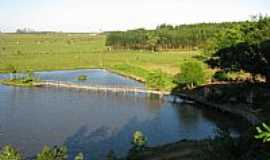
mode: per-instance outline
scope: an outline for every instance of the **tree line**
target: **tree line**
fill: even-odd
[[[157,26],[156,29],[152,30],[138,29],[134,30],[122,31],[108,32],[107,35],[106,45],[110,46],[114,49],[143,49],[156,51],[174,49],[191,49],[202,48],[206,46],[208,39],[212,37],[220,31],[238,24],[245,23],[243,22],[225,22],[223,23],[204,23],[185,25],[171,26],[173,25],[164,24]]]
[[[223,69],[225,72],[230,71],[238,71],[242,70],[251,73],[253,76],[254,81],[257,74],[265,77],[267,82],[270,82],[270,17],[258,16],[260,17],[255,17],[252,21],[236,25],[220,32],[214,37],[211,40],[209,52],[211,58],[207,61],[209,65],[213,67],[217,67]]]
[[[35,31],[34,29],[28,28],[18,28],[17,30],[16,28],[16,33],[19,34],[43,34],[56,33],[60,33],[62,32],[52,31]]]

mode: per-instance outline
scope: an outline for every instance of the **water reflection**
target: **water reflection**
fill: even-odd
[[[44,88],[17,88],[4,86],[0,86],[0,147],[6,144],[11,144],[23,152],[25,156],[32,156],[42,149],[45,144],[52,145],[67,145],[72,156],[81,150],[84,154],[91,159],[103,157],[108,151],[112,149],[119,154],[124,155],[129,148],[132,133],[137,130],[141,130],[149,139],[149,145],[157,145],[172,142],[183,139],[200,139],[214,136],[216,128],[228,128],[237,131],[240,127],[233,123],[230,118],[220,114],[203,111],[195,106],[179,104],[170,104],[167,98],[161,99],[154,97],[148,97],[141,94],[126,94],[100,93],[70,89]],[[135,82],[127,82],[126,84],[131,83]]]

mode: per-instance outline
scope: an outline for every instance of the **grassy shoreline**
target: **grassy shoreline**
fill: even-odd
[[[20,80],[14,80],[6,79],[4,80],[0,80],[0,84],[6,85],[8,86],[23,87],[27,87],[25,88],[31,87],[35,87],[39,86],[34,83],[37,81],[24,82],[26,81]]]
[[[106,38],[104,35],[90,36],[86,34],[64,34],[8,34],[0,35],[0,73],[11,73],[10,68],[15,68],[17,72],[24,72],[28,70],[35,71],[42,71],[65,70],[80,69],[103,68],[140,81],[145,82],[148,73],[159,70],[171,76],[176,75],[180,70],[180,65],[185,61],[195,59],[201,55],[201,51],[197,50],[195,51],[189,50],[191,51],[176,50],[157,52],[153,52],[145,50],[109,50],[105,45]],[[128,64],[127,68],[124,67]]]
[[[146,86],[146,80],[144,76],[144,78],[136,75],[129,72],[126,72],[122,70],[117,69],[113,67],[104,67],[102,68],[94,67],[92,68],[76,68],[62,69],[59,70],[63,71],[75,70],[84,69],[103,69],[109,72],[120,75],[121,76],[134,80],[145,84]],[[5,80],[0,80],[0,84],[8,85],[12,86],[23,87],[33,87],[38,86],[33,84],[36,82],[32,82],[32,84],[28,83],[21,82],[23,81],[21,80],[17,80],[3,79]],[[57,69],[55,70],[35,70],[32,72],[45,72],[56,71],[60,71]],[[168,92],[166,91],[171,91],[171,89],[161,89],[161,91]],[[157,90],[156,88],[152,88],[148,87],[148,89]],[[1,72],[4,73],[9,73],[7,72]]]

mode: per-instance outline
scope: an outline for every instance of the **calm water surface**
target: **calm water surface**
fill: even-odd
[[[82,91],[71,89],[43,88],[19,88],[4,86],[0,85],[0,147],[6,144],[11,144],[23,152],[25,157],[31,157],[41,150],[44,145],[66,145],[70,153],[70,158],[79,152],[85,153],[86,158],[93,159],[101,159],[108,151],[113,149],[118,155],[125,155],[130,147],[130,142],[133,132],[137,130],[141,131],[148,137],[148,141],[150,146],[168,143],[183,139],[201,139],[215,136],[217,129],[222,128],[227,129],[236,134],[241,131],[241,126],[237,126],[234,122],[236,120],[218,113],[213,113],[202,110],[195,106],[180,104],[171,104],[168,97],[162,99],[141,95],[129,95],[106,93],[98,93],[87,91]],[[75,83],[82,83],[76,80],[77,76],[81,74],[85,74],[90,78],[83,83],[88,84],[109,85],[136,87],[144,88],[143,84],[137,82],[103,70],[79,70],[75,71],[42,72],[38,73],[41,79],[54,80],[71,81]],[[8,76],[1,74],[2,78]]]

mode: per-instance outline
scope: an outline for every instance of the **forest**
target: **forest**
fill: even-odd
[[[249,22],[225,22],[223,23],[207,23],[191,24],[172,26],[174,25],[164,24],[157,26],[155,30],[135,29],[136,30],[121,31],[107,32],[107,38],[106,45],[110,46],[114,49],[143,49],[147,50],[158,51],[176,49],[189,50],[193,50],[201,48],[206,47],[208,39],[214,36],[220,31],[230,27]]]
[[[251,73],[254,79],[257,75],[263,75],[268,82],[270,78],[269,74],[270,68],[268,67],[270,59],[269,56],[270,18],[266,16],[253,16],[250,20],[241,22],[207,23],[174,26],[165,24],[160,25],[154,30],[147,30],[143,29],[131,30],[124,32],[113,32],[107,33],[106,45],[112,47],[112,49],[124,49],[145,50],[158,51],[179,49],[177,50],[197,50],[199,49],[204,51],[205,60],[211,67],[223,69],[227,72],[230,71],[243,71]]]

